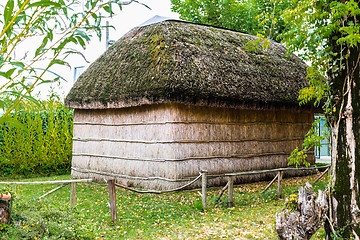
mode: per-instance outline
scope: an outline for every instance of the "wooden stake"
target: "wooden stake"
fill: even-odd
[[[113,179],[107,181],[109,190],[110,207],[111,213],[111,219],[114,223],[115,222],[117,221],[117,217],[116,200],[116,195],[115,184],[115,180]]]
[[[64,187],[70,183],[65,183],[60,186],[55,188],[50,191],[39,197],[39,200],[44,197],[45,197],[58,190]]]
[[[319,180],[328,172],[329,168],[326,169],[326,170],[319,175],[313,183],[314,184]]]
[[[281,198],[282,192],[282,188],[281,183],[283,175],[283,171],[279,171],[278,174],[278,198]]]
[[[233,207],[234,206],[233,201],[233,188],[234,180],[234,176],[230,176],[229,178],[228,185],[228,205],[229,207]]]
[[[203,209],[206,210],[207,208],[207,171],[205,170],[201,170],[200,172],[202,175],[202,201]]]
[[[71,183],[70,199],[70,206],[73,207],[76,205],[76,183]]]
[[[279,176],[279,172],[275,177],[266,187],[261,193],[263,193],[267,190],[268,190],[278,177]]]
[[[227,182],[227,184],[225,186],[220,192],[217,198],[217,201],[219,201],[223,194],[226,190],[228,188],[229,182]]]

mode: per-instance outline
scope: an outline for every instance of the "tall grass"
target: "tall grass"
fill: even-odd
[[[53,100],[50,100],[37,105],[30,103],[24,105],[20,105],[11,115],[19,124],[13,124],[5,123],[0,126],[0,176],[5,177],[10,177],[36,175],[49,175],[53,173],[62,174],[69,172],[71,162],[72,146],[72,138],[73,114],[71,110],[65,108],[63,104]]]

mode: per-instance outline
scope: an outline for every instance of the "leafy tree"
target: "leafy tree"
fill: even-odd
[[[320,0],[300,0],[296,8],[290,8],[284,13],[285,19],[291,26],[282,36],[290,51],[299,51],[303,53],[302,57],[312,63],[309,71],[310,87],[303,90],[300,99],[305,102],[315,98],[317,104],[323,98],[325,103],[324,108],[328,123],[331,128],[332,140],[332,157],[331,180],[329,188],[331,208],[328,215],[327,238],[360,239],[360,196],[359,191],[360,169],[360,91],[360,51],[359,47],[360,41],[360,9],[358,0],[344,0],[340,1]]]
[[[0,3],[0,93],[0,107],[5,113],[1,116],[0,121],[14,122],[9,114],[24,98],[28,101],[36,102],[31,93],[35,86],[49,82],[60,81],[62,76],[51,70],[56,66],[62,66],[67,65],[67,59],[70,55],[82,53],[74,49],[78,46],[85,48],[91,37],[95,35],[100,38],[105,15],[113,14],[113,10],[121,10],[122,5],[138,1],[132,0],[125,2],[116,0],[7,0]],[[16,99],[15,104],[8,104],[4,99],[9,95]]]
[[[172,10],[180,14],[180,18],[184,20],[203,24],[207,24],[226,28],[255,35],[261,34],[275,40],[278,35],[283,32],[286,26],[282,16],[281,15],[282,11],[292,4],[292,0],[273,0],[269,1],[265,0],[246,0],[242,1],[234,0],[171,0],[172,6]]]

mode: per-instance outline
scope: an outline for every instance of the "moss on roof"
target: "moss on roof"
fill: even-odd
[[[189,104],[224,106],[256,106],[260,107],[273,106],[298,106],[297,98],[300,90],[307,86],[305,63],[294,55],[286,56],[284,46],[272,41],[268,50],[245,51],[245,46],[248,41],[257,39],[254,36],[219,28],[176,21],[165,21],[155,24],[135,28],[120,39],[92,64],[79,78],[72,88],[65,101],[66,106],[74,108],[114,108],[134,106],[145,104],[169,102],[177,102]]]

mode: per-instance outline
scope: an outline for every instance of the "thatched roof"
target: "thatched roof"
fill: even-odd
[[[265,50],[245,51],[245,45],[251,40],[257,40],[255,36],[218,28],[185,22],[168,20],[150,25],[135,28],[120,39],[112,46],[81,75],[66,98],[65,103],[67,107],[90,109],[115,108],[135,106],[146,104],[170,102],[177,102],[189,104],[240,107],[287,107],[298,108],[298,100],[299,90],[307,86],[305,63],[294,55],[286,56],[284,46],[270,40],[270,47]]]

